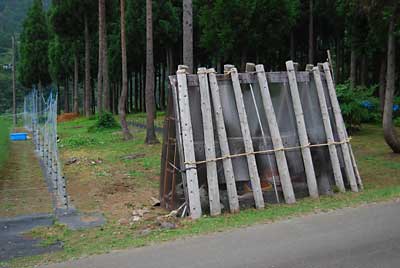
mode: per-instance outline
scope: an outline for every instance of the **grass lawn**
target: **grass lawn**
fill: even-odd
[[[313,213],[373,202],[389,200],[400,197],[400,155],[394,155],[384,142],[381,127],[366,124],[353,138],[352,143],[357,158],[360,171],[364,181],[365,191],[361,193],[348,193],[321,197],[319,201],[304,199],[293,205],[271,205],[262,210],[248,209],[234,215],[226,214],[219,217],[204,217],[196,221],[180,220],[176,222],[178,229],[162,229],[155,223],[158,215],[167,214],[161,210],[151,210],[150,216],[143,221],[133,225],[121,224],[120,219],[129,216],[133,209],[148,206],[150,196],[158,196],[158,180],[160,165],[160,155],[161,145],[144,146],[144,130],[134,130],[135,141],[122,142],[120,131],[110,131],[92,134],[88,133],[87,129],[94,121],[79,119],[75,121],[60,124],[59,129],[61,140],[61,153],[63,161],[72,163],[64,166],[64,170],[68,180],[69,191],[75,205],[82,211],[100,210],[106,215],[108,222],[104,227],[87,230],[72,231],[59,224],[49,228],[39,228],[29,234],[44,239],[43,244],[50,244],[61,240],[64,245],[63,251],[34,257],[16,259],[6,264],[11,267],[28,267],[38,264],[60,261],[132,247],[138,247],[154,243],[192,235],[223,231],[233,228],[268,222],[302,214]],[[135,155],[140,157],[132,160],[122,160],[125,155]]]
[[[2,169],[0,169],[0,217],[10,217],[38,213],[53,213],[51,195],[49,194],[47,186],[44,180],[41,168],[37,157],[34,152],[33,144],[29,141],[10,142],[9,151],[9,156]]]
[[[9,135],[13,126],[11,116],[3,117],[0,116],[0,217],[12,217],[22,215],[37,213],[52,213],[52,201],[43,177],[42,171],[39,165],[39,161],[34,152],[34,147],[32,141],[26,141],[10,142]],[[19,128],[14,130],[18,132]]]
[[[9,117],[4,117],[0,116],[0,169],[1,169],[8,157],[9,147],[10,142],[9,138],[10,130],[12,123]]]

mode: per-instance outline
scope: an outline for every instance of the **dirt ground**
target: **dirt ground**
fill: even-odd
[[[34,152],[32,141],[20,141],[10,143],[10,155],[4,167],[0,172],[0,217],[11,217],[36,213],[48,213],[52,212],[52,200],[40,168],[39,161]]]
[[[136,140],[130,143],[123,142],[119,132],[108,134],[117,136],[113,142],[106,141],[100,146],[81,146],[77,148],[60,149],[60,157],[64,164],[63,169],[64,174],[67,179],[67,189],[73,205],[81,212],[102,212],[110,222],[127,221],[132,218],[132,211],[146,209],[147,213],[141,220],[164,215],[169,212],[164,210],[152,207],[152,197],[158,198],[159,163],[161,144],[153,146],[146,146],[143,142]],[[143,130],[131,129],[137,139],[143,139],[136,136],[143,135]],[[62,128],[61,133],[61,144],[70,137],[65,135]],[[80,131],[79,125],[68,126],[73,132]],[[123,159],[126,155],[136,159]]]
[[[66,113],[59,115],[57,118],[57,122],[59,123],[71,121],[79,117],[79,114],[73,113]]]

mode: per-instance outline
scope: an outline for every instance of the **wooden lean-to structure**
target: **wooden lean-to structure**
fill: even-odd
[[[225,65],[224,74],[217,74],[214,69],[199,68],[196,74],[188,74],[186,66],[180,66],[176,76],[170,76],[170,90],[167,115],[165,119],[160,187],[161,205],[166,208],[197,219],[203,214],[219,215],[223,210],[234,213],[246,207],[264,208],[265,204],[278,202],[295,203],[297,198],[308,196],[318,199],[319,195],[350,190],[356,192],[363,188],[337,98],[329,64],[325,63],[317,66],[307,66],[307,71],[296,71],[296,64],[289,60],[286,64],[287,72],[265,72],[263,65],[247,64],[245,73],[239,73],[233,65]]]

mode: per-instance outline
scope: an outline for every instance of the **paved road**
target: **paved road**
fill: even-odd
[[[50,266],[47,268],[69,268],[73,267],[92,268],[107,268],[111,267],[126,268],[181,268],[209,268],[218,267],[241,268],[247,267],[251,268],[318,267],[356,267],[369,268],[400,267],[400,203],[372,205],[365,207],[341,210],[325,214],[313,215],[232,231],[182,240],[148,247],[117,252]]]

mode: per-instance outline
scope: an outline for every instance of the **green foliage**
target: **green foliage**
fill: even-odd
[[[352,90],[347,82],[346,84],[339,84],[336,89],[338,98],[341,108],[344,120],[349,130],[356,130],[360,129],[362,123],[373,122],[379,121],[381,117],[379,107],[379,100],[375,97],[373,95],[376,90],[375,86],[369,88],[363,87],[358,87]]]
[[[268,62],[274,61],[278,51],[282,50],[282,42],[288,37],[289,33],[297,18],[300,2],[291,0],[280,1],[274,0],[257,0],[245,1],[237,0],[229,1],[217,0],[206,4],[199,0],[198,6],[200,14],[198,20],[202,33],[200,37],[200,46],[213,56],[223,61],[229,60],[235,63],[241,63],[249,58],[257,56],[268,57]]]
[[[111,113],[104,112],[99,116],[95,125],[89,128],[89,132],[102,130],[113,129],[119,128],[119,124]]]
[[[11,0],[1,0],[0,3],[0,48],[11,48],[11,37],[13,33],[19,33],[21,30],[22,23],[30,6],[31,6],[32,0],[17,0],[19,1]]]
[[[48,55],[48,28],[47,19],[43,7],[42,0],[34,0],[33,4],[28,13],[28,15],[23,24],[23,30],[21,34],[20,55],[20,59],[18,67],[18,77],[20,81],[25,87],[30,88],[32,85],[39,86],[37,85],[46,86],[51,82],[48,65],[49,64]]]
[[[76,148],[84,146],[90,146],[99,145],[103,143],[97,139],[97,138],[93,136],[83,135],[75,135],[77,136],[72,136],[61,140],[61,147]]]

